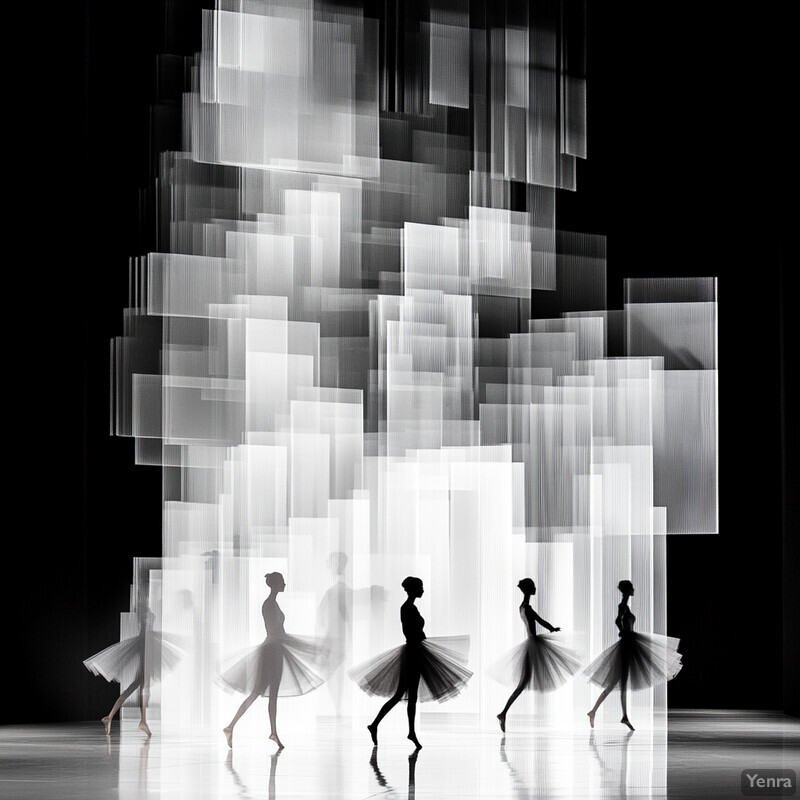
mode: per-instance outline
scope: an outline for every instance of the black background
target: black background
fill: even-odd
[[[797,341],[796,278],[788,263],[795,138],[788,119],[795,87],[789,71],[789,11],[766,3],[738,12],[725,5],[594,1],[588,16],[588,160],[579,167],[577,193],[558,193],[558,225],[608,236],[609,303],[620,308],[624,276],[715,276],[719,277],[720,535],[668,539],[669,630],[682,639],[685,669],[670,686],[670,707],[783,709],[798,715],[797,588],[797,435],[792,354]],[[5,394],[7,496],[4,559],[10,627],[2,663],[8,692],[0,711],[2,723],[82,720],[104,715],[118,690],[86,672],[81,660],[117,639],[120,612],[127,609],[132,556],[160,554],[160,475],[157,469],[133,466],[133,442],[109,437],[108,341],[122,331],[122,310],[127,301],[128,258],[145,250],[138,220],[140,190],[149,182],[151,105],[158,99],[156,53],[194,53],[200,42],[200,3],[157,0],[127,5],[88,0],[81,5],[16,9],[8,25],[16,58],[8,58],[6,177]]]

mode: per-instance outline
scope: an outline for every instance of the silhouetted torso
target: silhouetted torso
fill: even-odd
[[[285,616],[275,601],[268,598],[264,602],[262,606],[262,615],[266,631],[267,638],[276,638],[285,636],[284,624]]]
[[[616,619],[616,623],[620,631],[624,633],[633,633],[636,618],[625,603],[620,603],[618,616]]]
[[[427,638],[423,630],[424,626],[424,620],[419,611],[413,603],[408,601],[401,606],[401,619],[402,629],[408,643],[419,642]]]
[[[519,609],[520,615],[527,631],[528,638],[536,637],[536,626],[537,622],[541,625],[552,631],[552,627],[535,612],[531,606],[526,603],[522,603]]]

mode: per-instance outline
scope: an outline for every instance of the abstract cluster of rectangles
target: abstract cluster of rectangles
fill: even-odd
[[[556,190],[576,190],[576,159],[586,158],[585,8],[573,0],[521,3],[439,2],[388,4],[374,17],[357,8],[300,0],[224,2],[203,14],[203,49],[186,70],[192,79],[183,98],[183,151],[161,154],[158,184],[158,250],[131,261],[131,297],[123,334],[112,343],[112,431],[136,439],[136,462],[164,467],[164,596],[171,564],[206,573],[209,552],[221,559],[277,558],[299,589],[311,592],[324,567],[313,552],[344,551],[365,583],[396,582],[386,561],[439,578],[451,600],[466,597],[470,559],[485,554],[479,582],[514,582],[544,558],[569,579],[573,625],[594,650],[610,630],[594,612],[612,614],[616,581],[639,575],[653,630],[665,625],[663,533],[709,533],[717,531],[717,332],[716,279],[628,279],[622,309],[607,308],[605,237],[556,230]],[[505,607],[503,599],[471,618],[440,610],[479,642]],[[227,650],[241,608],[230,593],[215,649]],[[533,312],[532,294],[546,292],[555,312],[544,319]]]

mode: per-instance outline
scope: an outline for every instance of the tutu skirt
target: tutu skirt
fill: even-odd
[[[627,689],[636,690],[647,688],[667,681],[673,678],[681,669],[681,654],[677,651],[679,639],[657,634],[648,634],[632,632],[621,637],[619,641],[602,652],[585,668],[584,673],[588,680],[605,689],[619,686],[627,669]]]
[[[502,658],[488,669],[489,675],[499,682],[516,688],[525,679],[524,688],[541,692],[550,692],[560,687],[581,668],[578,655],[554,634],[540,634],[530,637],[512,649]]]
[[[407,686],[419,676],[417,701],[424,702],[434,700],[443,702],[457,695],[473,674],[466,666],[469,637],[435,637],[416,642],[410,642],[385,652],[349,670],[348,675],[369,695],[391,698],[401,687],[406,689],[402,699],[407,699]]]
[[[325,681],[312,666],[324,655],[324,648],[313,638],[286,635],[282,637],[272,637],[238,657],[219,675],[219,680],[224,688],[249,695],[254,692],[267,697],[275,686],[278,690],[279,697],[299,696],[314,690]]]
[[[162,672],[172,670],[179,662],[183,653],[175,639],[166,634],[151,632],[134,636],[112,645],[86,659],[83,663],[93,674],[103,676],[108,682],[117,681],[123,686],[128,686],[136,680],[148,679],[151,683],[160,681]]]

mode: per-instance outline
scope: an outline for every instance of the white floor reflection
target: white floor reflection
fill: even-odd
[[[422,715],[423,749],[415,753],[402,736],[402,719],[386,729],[385,743],[373,749],[362,719],[321,720],[277,753],[264,732],[243,731],[234,750],[228,750],[220,733],[205,730],[191,737],[172,735],[153,721],[154,736],[148,740],[137,729],[135,720],[124,719],[119,732],[106,739],[100,722],[60,726],[4,726],[0,754],[0,795],[4,798],[84,800],[167,798],[239,798],[279,800],[318,798],[357,800],[376,797],[421,800],[425,798],[587,798],[737,798],[742,768],[795,768],[800,761],[800,720],[748,712],[685,712],[671,715],[669,734],[645,730],[630,731],[605,724],[595,729],[543,728],[521,718],[505,736],[497,730],[483,730],[444,715]]]

